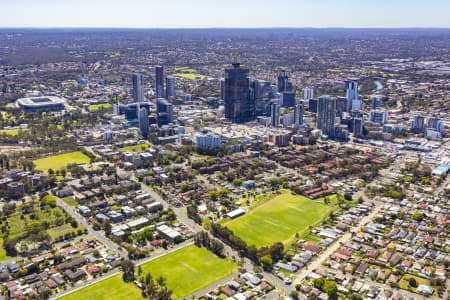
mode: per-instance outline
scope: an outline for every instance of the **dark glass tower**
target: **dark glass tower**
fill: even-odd
[[[225,70],[224,96],[225,108],[225,117],[235,123],[242,123],[254,120],[256,115],[255,110],[255,102],[252,96],[250,98],[250,88],[249,69],[241,68],[240,63],[237,62],[232,64],[233,67]]]
[[[285,70],[283,70],[278,74],[277,81],[277,89],[279,93],[281,93],[285,91],[288,91],[288,82],[289,78]]]
[[[163,98],[166,96],[164,90],[164,70],[163,66],[156,66],[155,69],[156,77],[155,81],[156,93],[156,99]]]

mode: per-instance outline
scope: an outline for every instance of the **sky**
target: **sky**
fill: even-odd
[[[94,0],[0,0],[0,27],[111,27],[142,28],[192,28],[215,27],[333,27],[438,27],[450,28],[450,0],[284,0]]]

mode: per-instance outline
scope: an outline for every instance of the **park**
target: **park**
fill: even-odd
[[[75,151],[67,153],[54,155],[38,159],[33,161],[36,170],[38,170],[47,173],[49,169],[55,170],[61,170],[65,168],[70,164],[86,164],[90,163],[90,158],[84,154],[80,151]]]
[[[315,227],[321,224],[326,217],[335,209],[319,200],[312,200],[304,196],[294,195],[290,191],[282,190],[281,194],[271,197],[267,197],[251,206],[247,214],[241,217],[225,222],[224,225],[230,229],[233,233],[241,238],[249,245],[253,245],[257,247],[269,246],[277,242],[289,243],[298,232],[299,238],[309,233],[311,227]]]
[[[99,282],[66,295],[58,299],[65,300],[76,300],[80,299],[91,300],[138,300],[145,299],[142,297],[141,290],[137,286],[132,283],[125,283],[122,279],[121,273],[116,275],[108,278]]]
[[[237,266],[232,260],[219,258],[210,252],[205,248],[200,248],[194,245],[189,245],[141,265],[142,272],[141,277],[150,272],[153,278],[157,278],[161,276],[166,280],[167,287],[173,291],[175,299],[181,299],[190,295],[232,274],[237,271]],[[84,288],[60,298],[61,300],[84,299],[107,300],[124,299],[130,300],[143,299],[141,292],[134,284],[123,282],[121,275],[117,275]]]
[[[150,272],[154,278],[161,276],[167,280],[167,285],[174,293],[175,299],[181,299],[190,295],[234,273],[237,269],[237,265],[229,259],[223,259],[216,256],[210,252],[205,248],[200,248],[194,245],[190,245],[181,249],[168,254],[142,265],[143,274]]]

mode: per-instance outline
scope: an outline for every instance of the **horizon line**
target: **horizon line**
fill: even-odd
[[[450,27],[430,26],[431,27],[419,26],[386,27],[366,26],[359,27],[357,26],[339,26],[335,27],[331,26],[327,27],[310,27],[302,26],[304,27],[290,26],[278,26],[256,27],[245,27],[247,26],[237,27],[232,26],[230,27],[220,27],[222,26],[214,27],[215,26],[209,27],[205,26],[205,27],[200,26],[196,27],[131,27],[123,26],[125,27],[93,26],[0,26],[0,30],[9,29],[78,29],[115,29],[138,30],[187,30],[198,29],[202,30],[215,29],[323,29],[383,29],[388,29],[392,30],[403,29],[435,29],[446,30],[450,29]]]

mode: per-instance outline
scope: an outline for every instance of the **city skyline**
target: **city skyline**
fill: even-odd
[[[450,2],[442,0],[433,0],[426,2],[416,0],[410,1],[403,0],[393,1],[382,0],[375,3],[355,0],[333,1],[329,0],[311,1],[295,1],[291,0],[269,1],[262,3],[255,0],[245,1],[232,0],[225,2],[216,2],[205,0],[186,1],[176,0],[165,2],[134,0],[130,2],[98,0],[94,1],[81,0],[76,2],[67,1],[44,0],[40,1],[20,0],[3,3],[4,14],[0,21],[0,27],[5,28],[31,27],[48,28],[175,28],[253,28],[296,27],[328,28],[333,27],[356,28],[430,28],[434,27],[450,28],[450,20],[446,14],[450,9]]]

